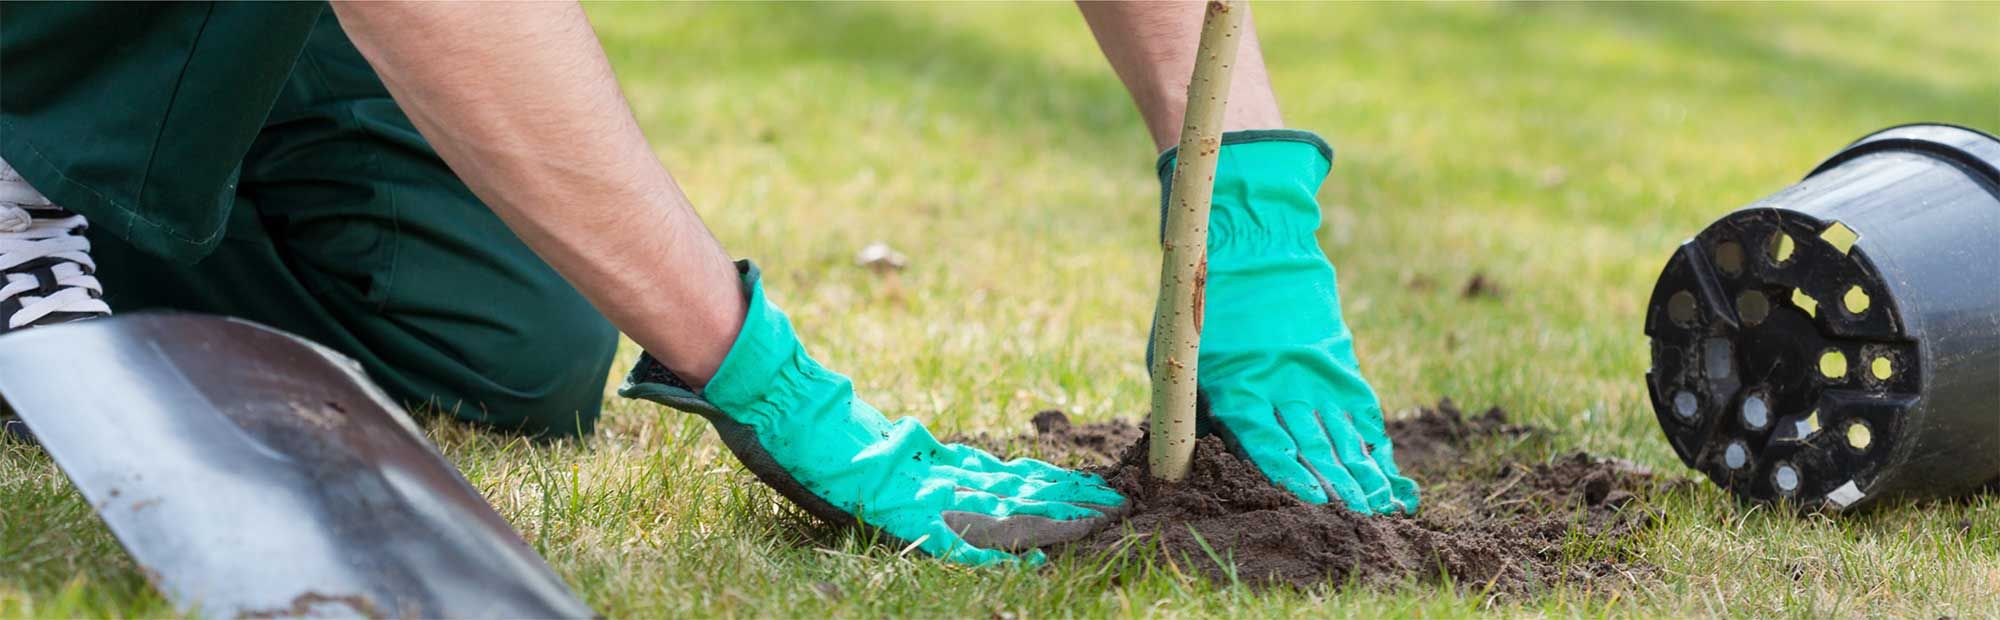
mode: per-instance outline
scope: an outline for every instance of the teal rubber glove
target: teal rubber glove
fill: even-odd
[[[739,262],[749,304],[744,326],[719,370],[700,394],[692,390],[649,355],[643,355],[619,392],[622,396],[646,399],[704,416],[713,424],[724,443],[755,476],[813,515],[834,524],[856,524],[874,528],[900,546],[912,544],[932,556],[972,565],[1045,560],[1038,547],[1082,538],[1123,513],[1127,501],[1095,475],[1074,472],[1032,459],[1003,461],[980,450],[957,444],[942,444],[914,419],[887,420],[878,410],[856,397],[850,380],[821,366],[806,353],[786,316],[765,297],[755,265]],[[1027,551],[1018,559],[1007,551]]]
[[[1332,151],[1318,136],[1304,131],[1270,130],[1225,133],[1217,169],[1210,222],[1206,299],[1197,378],[1206,406],[1197,430],[1219,434],[1236,454],[1251,461],[1274,483],[1310,503],[1322,504],[1336,499],[1361,513],[1415,512],[1418,506],[1418,485],[1398,472],[1377,396],[1361,374],[1353,351],[1351,334],[1342,320],[1333,267],[1315,241],[1321,215],[1315,196],[1331,165]],[[1174,167],[1174,149],[1158,158],[1164,209]]]

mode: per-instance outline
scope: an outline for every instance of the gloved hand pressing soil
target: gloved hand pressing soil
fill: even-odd
[[[1205,402],[1197,430],[1220,435],[1233,452],[1255,464],[1270,480],[1315,505],[1337,500],[1362,513],[1414,512],[1418,505],[1418,485],[1398,472],[1377,396],[1360,374],[1350,334],[1341,317],[1334,270],[1314,239],[1321,215],[1315,195],[1331,166],[1332,149],[1314,133],[1286,130],[1226,132],[1218,162],[1208,236],[1209,259],[1197,382]],[[1158,159],[1164,210],[1173,172],[1175,151],[1171,148]]]
[[[889,421],[878,410],[855,396],[850,379],[817,364],[798,340],[787,317],[766,298],[754,264],[738,263],[750,306],[741,332],[713,379],[698,394],[649,355],[642,356],[619,394],[651,400],[710,419],[726,446],[762,481],[813,515],[832,523],[867,525],[892,538],[891,544],[910,544],[935,557],[976,566],[1024,560],[1037,565],[1045,558],[1036,548],[1084,537],[1123,513],[1127,501],[1096,475],[1074,472],[1032,459],[1003,461],[983,451],[957,444],[943,444],[913,418]]]

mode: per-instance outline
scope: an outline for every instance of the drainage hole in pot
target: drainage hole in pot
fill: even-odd
[[[1871,302],[1869,295],[1858,285],[1852,285],[1843,296],[1843,305],[1850,314],[1861,315],[1869,309]]]
[[[1803,311],[1809,316],[1816,317],[1816,312],[1817,302],[1801,289],[1794,289],[1791,297],[1791,301],[1793,305]]]
[[[1749,456],[1747,445],[1739,440],[1728,444],[1724,452],[1724,465],[1731,470],[1740,470],[1748,464]]]
[[[1683,327],[1693,327],[1696,316],[1696,299],[1690,291],[1678,291],[1668,299],[1668,311],[1670,319],[1675,323]]]
[[[1734,360],[1732,343],[1727,338],[1713,337],[1703,341],[1703,364],[1705,376],[1711,380],[1728,380],[1733,374]]]
[[[1801,482],[1801,474],[1791,463],[1780,461],[1773,470],[1772,480],[1774,485],[1781,493],[1789,495],[1797,491]]]
[[[1673,406],[1675,414],[1685,420],[1692,420],[1699,412],[1699,403],[1696,395],[1687,391],[1678,391],[1673,398]]]
[[[1770,419],[1770,410],[1767,402],[1761,393],[1754,393],[1744,399],[1741,408],[1741,418],[1745,427],[1754,431],[1761,431],[1768,426]]]
[[[1774,264],[1783,265],[1787,263],[1794,254],[1795,244],[1790,236],[1781,231],[1773,233],[1772,237],[1767,242],[1767,254]]]
[[[1866,451],[1872,443],[1872,430],[1865,421],[1857,420],[1848,425],[1845,433],[1848,445],[1858,451]]]
[[[1828,379],[1841,379],[1845,377],[1848,371],[1848,364],[1844,353],[1836,349],[1828,349],[1821,356],[1819,362],[1819,369],[1822,375]]]
[[[1769,313],[1770,305],[1767,297],[1761,292],[1754,290],[1746,290],[1737,297],[1738,314],[1745,324],[1753,326],[1762,323]]]
[[[1835,221],[1826,228],[1820,235],[1821,240],[1833,246],[1840,251],[1843,255],[1848,254],[1853,246],[1859,240],[1859,234],[1846,226],[1842,222]]]
[[[1887,381],[1894,375],[1894,365],[1891,359],[1885,355],[1879,355],[1871,360],[1870,365],[1871,374],[1879,381]]]
[[[1742,272],[1744,254],[1741,244],[1733,241],[1726,241],[1718,244],[1715,250],[1715,258],[1716,264],[1721,271],[1728,275],[1735,276]]]

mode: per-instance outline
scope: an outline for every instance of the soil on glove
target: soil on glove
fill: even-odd
[[[1143,430],[1125,421],[1073,425],[1057,411],[1038,414],[1034,435],[1001,439],[985,436],[957,438],[1005,454],[1037,457],[1072,466],[1093,468],[1134,502],[1134,512],[1121,524],[1051,551],[1060,554],[1092,554],[1196,571],[1218,581],[1238,580],[1253,587],[1386,587],[1409,583],[1450,583],[1472,592],[1511,597],[1529,596],[1562,582],[1604,592],[1655,579],[1654,571],[1624,555],[1624,543],[1653,524],[1644,499],[1665,486],[1642,468],[1625,461],[1577,453],[1528,463],[1502,456],[1509,444],[1549,435],[1537,429],[1512,425],[1499,408],[1468,418],[1447,400],[1414,416],[1387,423],[1401,469],[1423,486],[1420,516],[1364,517],[1337,505],[1309,506],[1270,484],[1258,469],[1230,454],[1218,438],[1199,440],[1190,477],[1180,483],[1163,483],[1147,475]]]

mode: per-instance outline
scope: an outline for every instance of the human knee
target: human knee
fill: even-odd
[[[505,431],[548,437],[588,435],[594,428],[602,406],[604,388],[618,341],[618,332],[596,312],[569,312],[539,320],[532,329],[501,330],[488,341],[459,349],[455,385],[438,390],[431,400],[435,405],[458,418]]]

